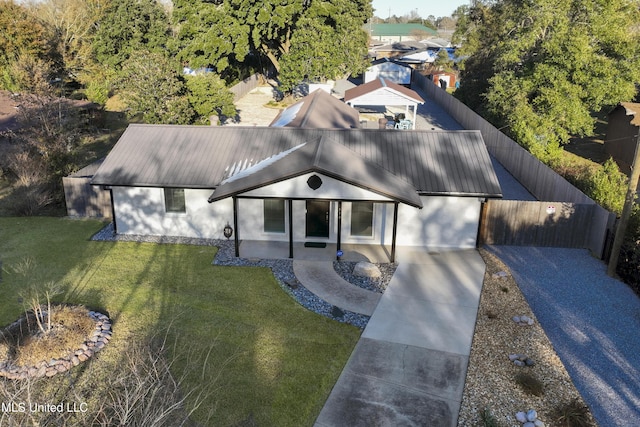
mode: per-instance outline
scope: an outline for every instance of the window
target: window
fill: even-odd
[[[280,199],[264,199],[264,232],[285,233],[285,201]]]
[[[165,204],[165,211],[172,213],[186,213],[186,207],[184,189],[180,188],[164,188]]]
[[[370,237],[373,236],[373,202],[352,202],[351,207],[351,235],[356,236]]]

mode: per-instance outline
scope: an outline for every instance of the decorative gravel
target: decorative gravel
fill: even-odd
[[[390,281],[397,268],[397,263],[375,263],[381,272],[381,276],[378,278],[371,278],[353,275],[353,271],[357,262],[338,261],[334,261],[333,264],[335,271],[344,279],[350,283],[358,286],[364,289],[380,293],[384,293],[387,288]]]
[[[293,271],[293,262],[289,259],[257,259],[235,258],[234,243],[226,240],[165,236],[121,235],[114,233],[113,223],[110,223],[93,236],[91,240],[102,241],[116,241],[143,242],[167,244],[182,244],[218,247],[218,251],[213,261],[213,265],[232,266],[265,267],[270,268],[282,289],[304,307],[312,311],[337,321],[353,325],[363,330],[369,320],[368,316],[340,309],[324,301],[308,290],[297,280]]]
[[[605,264],[583,249],[500,246],[488,248],[497,255],[509,268],[536,317],[568,371],[576,387],[590,408],[599,425],[605,427],[640,426],[640,299],[628,285],[607,275]]]
[[[515,418],[518,412],[537,411],[538,417],[547,426],[566,425],[559,422],[554,409],[575,399],[584,405],[582,398],[550,341],[509,270],[499,258],[482,249],[481,254],[486,264],[486,270],[465,383],[457,427],[492,425],[515,427],[523,425]],[[519,385],[518,375],[530,375],[542,383],[543,392],[540,396],[532,394]],[[483,414],[487,410],[497,421],[497,425],[483,422]],[[515,363],[525,357],[534,363]],[[589,416],[587,426],[595,426],[593,419]],[[531,322],[522,321],[523,317]]]

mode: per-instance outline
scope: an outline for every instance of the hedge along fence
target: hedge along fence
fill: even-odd
[[[591,225],[582,232],[588,233],[586,247],[598,255],[602,254],[608,236],[615,220],[615,215],[600,206],[581,191],[536,158],[526,150],[466,105],[436,85],[426,77],[417,73],[413,73],[412,85],[424,91],[428,97],[436,103],[466,129],[480,130],[488,150],[524,187],[540,201],[557,202],[567,202],[576,204],[595,205],[592,209]]]

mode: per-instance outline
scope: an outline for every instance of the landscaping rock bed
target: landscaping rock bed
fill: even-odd
[[[334,261],[333,264],[335,271],[345,280],[364,289],[380,293],[384,293],[391,279],[397,268],[397,263],[378,263],[374,264],[380,271],[381,275],[378,277],[365,277],[354,274],[354,270],[358,262]]]
[[[519,426],[566,425],[560,422],[557,414],[573,402],[578,402],[578,406],[584,406],[584,402],[544,331],[534,317],[528,304],[517,284],[504,265],[497,257],[481,249],[481,254],[487,266],[483,286],[458,422],[458,427],[490,425],[515,427]],[[585,426],[596,426],[592,416],[588,412],[582,418]],[[526,409],[535,408],[535,411],[522,412]]]
[[[101,313],[89,310],[88,315],[94,321],[96,325],[90,336],[79,346],[77,350],[71,352],[65,356],[48,360],[44,360],[34,365],[24,366],[16,366],[9,362],[0,363],[0,377],[4,377],[12,380],[22,380],[30,378],[51,377],[57,374],[67,371],[92,357],[96,353],[105,347],[111,339],[112,334],[111,323],[108,317]],[[6,328],[7,330],[18,329],[22,328],[26,318],[21,318]]]

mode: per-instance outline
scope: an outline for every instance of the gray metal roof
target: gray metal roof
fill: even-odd
[[[339,129],[360,128],[359,115],[357,110],[331,95],[322,90],[318,89],[282,111],[278,115],[269,126],[276,127],[291,127],[308,128]]]
[[[424,100],[418,93],[410,89],[386,79],[380,77],[371,81],[355,87],[346,91],[344,97],[344,102],[355,106],[361,98],[368,96],[367,99],[379,97],[381,102],[371,105],[403,105],[408,101],[423,104]],[[395,95],[390,99],[396,99],[401,101],[397,104],[384,104],[390,102],[389,95]]]
[[[224,127],[133,124],[129,126],[97,172],[92,181],[95,185],[205,188],[214,189],[226,178],[263,160],[304,143],[325,136],[351,150],[371,164],[375,164],[411,184],[422,195],[457,195],[501,197],[501,190],[482,137],[479,131],[407,131],[364,129],[340,129],[336,130],[256,127]]]
[[[321,136],[313,140],[302,144],[275,156],[275,160],[267,159],[222,182],[209,199],[212,202],[311,172],[317,172],[415,207],[422,208],[422,202],[416,190],[412,185],[374,163],[369,161],[342,145],[332,141],[328,136]]]

